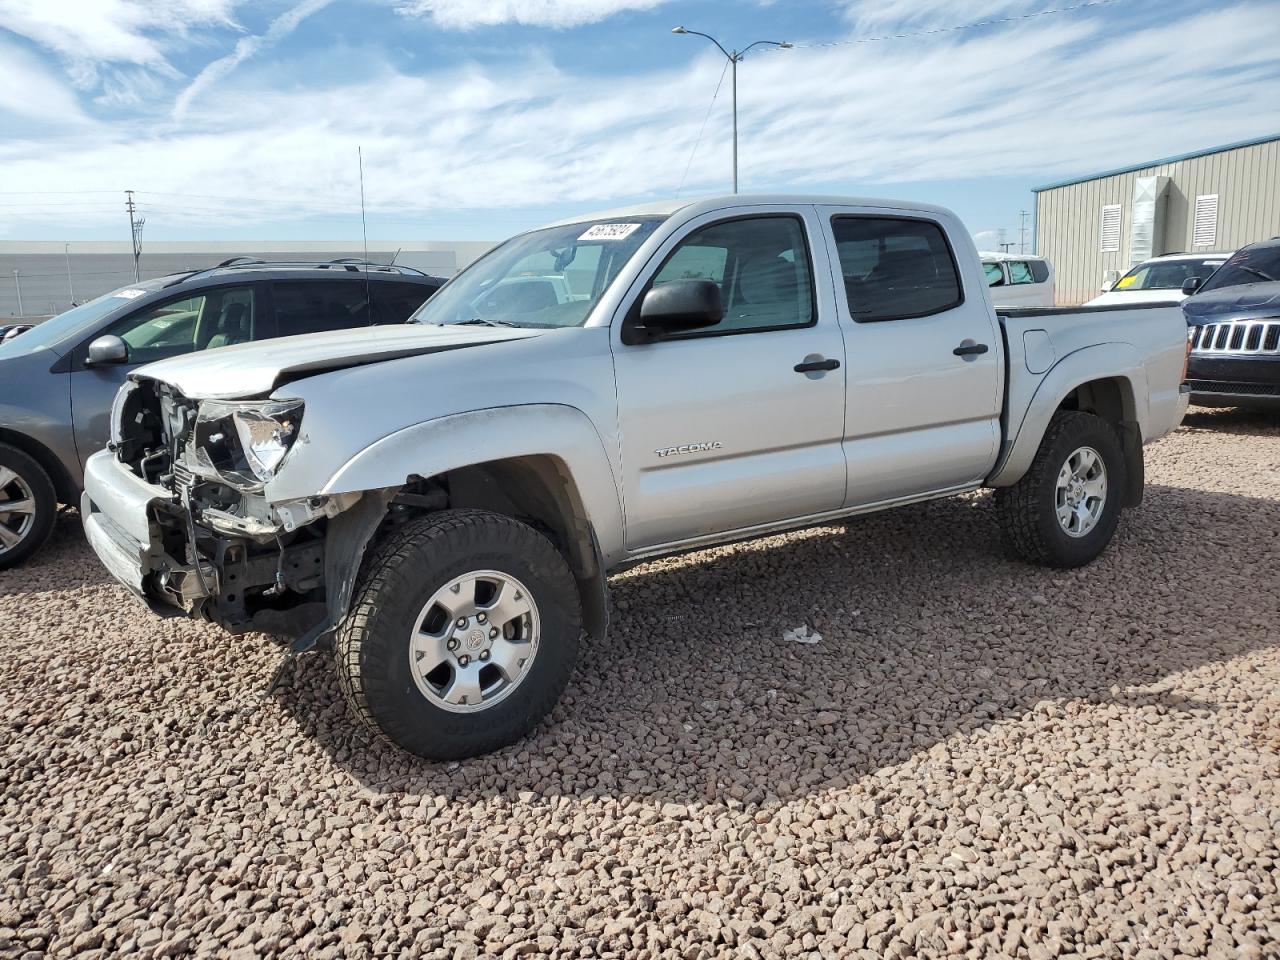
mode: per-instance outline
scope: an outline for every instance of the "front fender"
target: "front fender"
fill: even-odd
[[[592,421],[577,408],[556,404],[533,404],[493,408],[445,416],[408,427],[380,439],[341,465],[317,493],[336,494],[399,487],[412,475],[427,477],[458,468],[518,457],[545,456],[561,461],[574,484],[588,520],[595,531],[606,566],[623,555],[623,517],[618,485],[607,451]]]
[[[1125,422],[1137,422],[1144,434],[1149,415],[1146,370],[1136,349],[1129,343],[1114,342],[1087,347],[1065,356],[1045,373],[1038,383],[1022,391],[1010,389],[1006,429],[1006,444],[995,469],[986,482],[993,487],[1009,486],[1017,482],[1030,467],[1051,419],[1066,397],[1079,386],[1092,381],[1114,379],[1121,381]],[[1018,406],[1027,392],[1031,393],[1019,420],[1015,420]]]

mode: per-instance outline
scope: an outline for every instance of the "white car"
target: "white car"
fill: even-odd
[[[1032,256],[980,251],[980,256],[995,307],[1012,306],[1053,306],[1055,301],[1054,273],[1051,263],[1046,259]]]
[[[1085,306],[1164,303],[1178,303],[1188,296],[1182,292],[1183,282],[1194,277],[1204,282],[1232,255],[1232,251],[1194,254],[1173,254],[1152,258],[1137,265],[1104,290],[1102,294],[1087,302]]]

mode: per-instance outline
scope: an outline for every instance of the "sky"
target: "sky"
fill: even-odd
[[[1280,0],[970,0],[344,0],[0,0],[0,240],[128,240],[123,190],[133,189],[149,240],[352,240],[361,234],[358,148],[362,152],[368,236],[372,240],[496,240],[543,222],[635,201],[726,193],[731,189],[731,99],[726,57],[701,36],[671,34],[676,24],[713,34],[731,51],[758,40],[788,41],[792,48],[755,47],[739,64],[740,175],[743,192],[815,192],[936,202],[958,211],[984,249],[1019,238],[1020,211],[1032,209],[1036,184],[1280,132]]]

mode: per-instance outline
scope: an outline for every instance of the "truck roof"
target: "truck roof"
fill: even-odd
[[[951,211],[936,205],[889,199],[827,195],[779,194],[732,194],[695,198],[674,198],[630,205],[566,218],[545,225],[541,228],[565,226],[578,223],[634,217],[670,216],[682,210],[692,216],[730,206],[773,205],[821,205],[877,207],[950,216]]]

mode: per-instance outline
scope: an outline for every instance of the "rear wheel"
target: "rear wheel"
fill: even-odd
[[[1029,471],[1013,486],[996,490],[995,499],[1005,542],[1014,553],[1031,562],[1058,568],[1080,567],[1096,558],[1110,542],[1118,524],[1127,482],[1126,465],[1120,440],[1111,424],[1096,415],[1066,410],[1053,416]]]
[[[485,753],[515,741],[532,729],[560,697],[572,671],[582,626],[577,585],[563,557],[541,533],[507,516],[472,510],[450,510],[424,517],[395,531],[372,559],[337,639],[337,665],[340,682],[351,709],[364,723],[405,750],[428,759],[457,759]]]
[[[0,569],[9,568],[23,562],[43,546],[52,531],[57,509],[57,496],[50,478],[38,462],[22,451],[6,444],[0,444]]]

